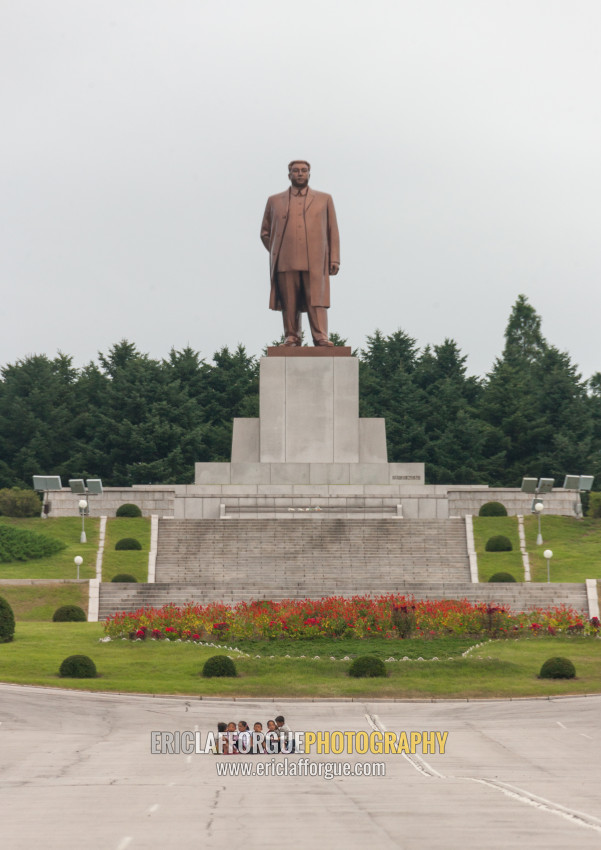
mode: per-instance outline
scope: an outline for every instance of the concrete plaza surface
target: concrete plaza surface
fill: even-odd
[[[481,702],[294,702],[205,700],[83,693],[0,684],[0,802],[1,844],[9,850],[88,848],[92,850],[219,848],[323,848],[327,850],[410,848],[598,848],[601,844],[601,766],[599,760],[601,736],[601,697]],[[385,777],[217,777],[216,762],[269,760],[271,756],[151,755],[151,731],[200,731],[203,736],[221,720],[265,721],[282,712],[293,729],[307,731],[448,731],[445,755],[311,755],[311,761],[385,762]]]

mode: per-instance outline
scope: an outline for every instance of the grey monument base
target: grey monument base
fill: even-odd
[[[242,463],[233,461],[229,463],[195,463],[195,485],[245,484],[302,485],[322,484],[327,485],[401,485],[424,486],[424,463]]]

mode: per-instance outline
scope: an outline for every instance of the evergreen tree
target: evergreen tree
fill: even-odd
[[[60,353],[53,360],[43,355],[30,356],[0,370],[0,486],[31,486],[32,474],[59,474],[64,478],[101,476],[107,486],[140,483],[188,483],[193,480],[195,461],[229,461],[233,418],[259,416],[259,362],[242,347],[220,349],[208,363],[193,349],[172,350],[161,362],[139,352],[134,343],[123,340],[79,371],[73,367],[71,358]],[[601,372],[585,384],[567,355],[544,340],[541,318],[521,294],[509,314],[503,352],[484,381],[466,375],[466,358],[452,339],[419,352],[415,340],[401,329],[386,337],[377,329],[360,354],[360,416],[386,418],[389,461],[425,461],[429,483],[485,483],[502,486],[518,486],[523,475],[554,477],[559,485],[566,472],[601,475]],[[330,335],[336,345],[347,344],[341,336]]]
[[[548,346],[542,355],[538,369],[540,373],[540,415],[547,423],[551,431],[551,440],[542,457],[542,464],[552,477],[563,480],[564,475],[573,471],[580,472],[586,469],[593,447],[593,433],[594,429],[586,386],[566,352],[561,352],[553,346]]]
[[[586,474],[591,474],[595,475],[595,480],[592,488],[596,490],[601,490],[601,372],[597,372],[591,378],[588,383],[588,407],[592,422],[591,452],[587,461],[586,466],[582,471]]]
[[[210,425],[207,437],[209,455],[207,461],[230,461],[233,424],[234,417],[257,417],[259,413],[259,365],[257,359],[247,354],[244,346],[239,345],[232,353],[227,346],[215,353],[213,358],[214,364],[208,374],[205,388],[200,400],[205,422]]]
[[[4,480],[9,479],[12,485],[31,487],[33,474],[65,474],[66,460],[73,451],[81,412],[75,389],[77,372],[72,365],[72,358],[60,352],[55,359],[50,359],[44,355],[33,355],[2,368],[2,390],[0,394],[0,443],[3,465],[1,472]]]
[[[466,375],[466,356],[462,355],[455,341],[446,338],[444,343],[432,349],[427,345],[418,361],[415,373],[415,382],[421,391],[419,415],[424,429],[425,442],[421,459],[426,462],[427,480],[431,483],[476,483],[484,480],[484,465],[483,450],[488,428],[478,417],[475,407],[482,392],[481,384],[477,379]]]
[[[496,360],[487,382],[480,406],[481,416],[491,427],[486,448],[489,459],[494,455],[503,462],[498,463],[489,483],[504,486],[518,486],[523,476],[560,478],[572,465],[580,466],[591,451],[592,421],[585,386],[568,356],[549,345],[542,335],[540,318],[522,294],[513,307],[505,333],[506,341],[503,356]]]
[[[400,329],[386,338],[377,329],[373,336],[367,337],[367,348],[361,352],[360,367],[360,416],[365,417],[385,417],[388,449],[389,462],[409,462],[420,459],[425,440],[423,428],[419,414],[421,394],[413,379],[417,361],[417,348],[415,340]]]
[[[180,356],[174,351],[167,363],[154,360],[136,350],[135,345],[124,340],[111,348],[107,355],[99,354],[104,388],[91,367],[88,371],[88,390],[100,390],[100,404],[95,416],[94,435],[91,441],[88,467],[92,462],[108,485],[125,486],[138,483],[188,483],[193,480],[193,463],[205,452],[204,439],[206,435],[196,401],[190,398],[187,388],[177,374],[178,369],[185,371],[184,361],[195,360],[187,350]]]
[[[525,295],[520,294],[513,306],[505,332],[505,346],[502,357],[503,361],[521,366],[537,362],[547,346],[546,341],[542,334],[541,327],[542,323],[541,318],[527,300]]]

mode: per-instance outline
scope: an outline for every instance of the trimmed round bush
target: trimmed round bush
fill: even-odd
[[[60,666],[59,675],[66,678],[94,678],[98,675],[95,664],[88,656],[82,655],[72,655],[63,660]]]
[[[76,605],[65,605],[60,607],[54,612],[53,619],[54,622],[86,622],[87,620],[86,614],[82,608]]]
[[[497,535],[488,539],[485,545],[485,550],[488,552],[497,552],[512,551],[512,544],[508,537],[501,535]]]
[[[0,597],[0,643],[13,641],[15,629],[15,620],[12,608],[8,602],[4,597]]]
[[[140,541],[134,538],[121,538],[115,545],[115,550],[141,550],[142,548]]]
[[[505,507],[501,502],[491,501],[482,505],[479,511],[479,517],[491,517],[508,516],[507,511]]]
[[[570,679],[575,677],[576,673],[574,665],[570,659],[563,657],[553,657],[546,660],[542,666],[539,674],[539,678],[561,679]]]
[[[516,582],[515,577],[511,573],[505,572],[497,572],[490,577],[488,581],[496,583],[503,583]]]
[[[387,677],[387,672],[384,662],[376,656],[367,655],[361,656],[355,659],[350,666],[348,673],[349,676],[360,678],[367,677]]]
[[[213,677],[237,677],[236,667],[232,659],[225,655],[216,655],[208,658],[203,667],[201,675],[206,678]]]
[[[137,579],[130,574],[116,574],[111,580],[111,582],[122,583],[137,583]]]
[[[130,518],[141,517],[142,513],[141,509],[137,505],[129,503],[125,503],[118,508],[116,512],[116,517],[126,517]]]

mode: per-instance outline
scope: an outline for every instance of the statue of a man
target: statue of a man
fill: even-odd
[[[330,305],[329,275],[337,275],[340,264],[339,234],[332,196],[309,188],[310,164],[302,160],[294,160],[288,165],[291,188],[268,198],[261,229],[261,240],[270,253],[271,290],[269,309],[282,310],[286,346],[299,346],[301,341],[301,312],[307,312],[314,346],[333,346],[328,338],[327,309]]]

